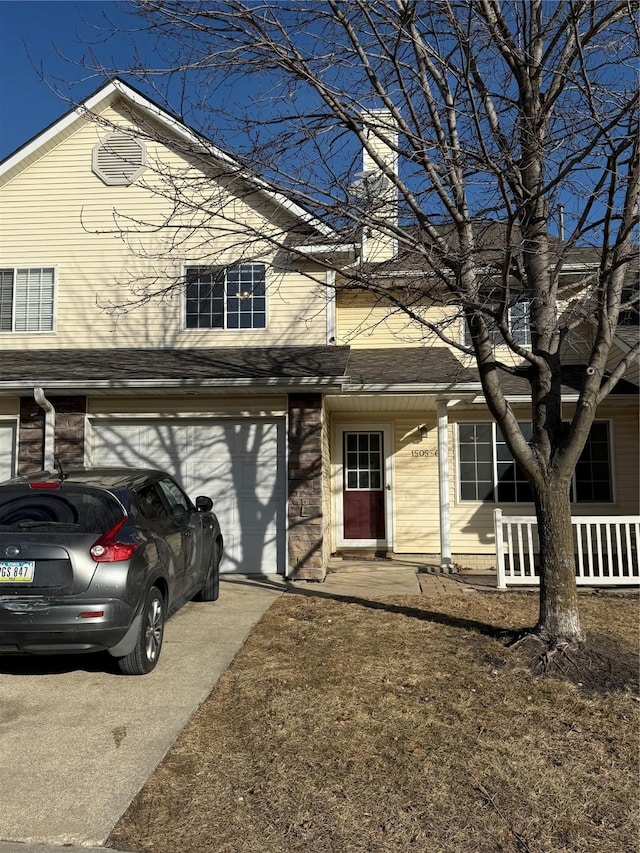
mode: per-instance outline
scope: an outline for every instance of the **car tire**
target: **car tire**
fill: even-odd
[[[118,666],[121,673],[129,675],[142,675],[151,672],[157,665],[163,642],[165,619],[165,603],[164,598],[160,590],[154,586],[148,591],[142,611],[142,616],[135,647],[131,653],[118,659]]]
[[[219,568],[222,552],[222,544],[219,539],[213,546],[213,552],[211,560],[204,583],[197,595],[198,601],[216,601],[219,596]]]

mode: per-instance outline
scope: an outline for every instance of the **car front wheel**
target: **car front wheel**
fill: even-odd
[[[198,601],[216,601],[219,596],[219,566],[222,555],[222,542],[219,540],[214,543],[212,556],[205,580],[197,596]]]
[[[157,664],[161,651],[164,633],[165,615],[165,604],[163,595],[157,587],[151,587],[147,594],[142,612],[142,618],[135,647],[132,652],[124,657],[118,659],[118,666],[121,672],[128,675],[142,675],[151,672]]]

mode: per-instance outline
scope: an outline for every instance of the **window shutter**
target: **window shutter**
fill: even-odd
[[[0,271],[0,331],[12,331],[13,309],[13,269],[4,269]]]

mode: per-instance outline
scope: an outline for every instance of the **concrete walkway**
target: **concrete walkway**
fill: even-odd
[[[453,576],[442,572],[436,567],[429,567],[419,560],[397,559],[350,560],[332,559],[329,564],[329,571],[323,584],[314,585],[324,596],[332,594],[365,598],[380,598],[394,595],[457,596],[476,592],[473,585],[460,582]],[[293,584],[297,589],[302,584]]]

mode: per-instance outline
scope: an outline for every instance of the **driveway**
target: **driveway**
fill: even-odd
[[[162,657],[155,671],[144,677],[128,677],[115,674],[109,658],[81,656],[70,658],[0,658],[0,841],[84,845],[100,845],[178,735],[190,716],[209,693],[262,615],[286,588],[282,579],[267,580],[235,575],[222,577],[219,602],[188,604],[167,623]]]

